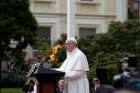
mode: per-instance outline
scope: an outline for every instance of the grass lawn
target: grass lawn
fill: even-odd
[[[1,88],[1,93],[24,93],[21,88]]]

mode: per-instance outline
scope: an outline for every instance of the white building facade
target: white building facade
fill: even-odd
[[[108,27],[111,21],[119,21],[123,22],[123,21],[127,20],[127,0],[75,0],[75,7],[74,11],[76,12],[75,15],[75,21],[76,25],[74,26],[76,30],[74,30],[75,36],[78,38],[82,38],[87,36],[88,35],[93,35],[97,33],[104,33],[108,31]],[[55,41],[57,41],[60,37],[62,33],[67,33],[67,4],[68,0],[31,0],[31,6],[30,8],[38,23],[39,27],[38,32],[42,40],[45,40],[52,45],[53,45]]]

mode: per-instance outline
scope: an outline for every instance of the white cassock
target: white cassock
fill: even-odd
[[[89,93],[89,84],[87,76],[87,71],[89,71],[89,67],[88,64],[87,59],[84,53],[77,48],[75,49],[70,53],[68,55],[66,59],[63,63],[61,67],[57,70],[62,71],[66,73],[65,76],[66,77],[65,80],[66,84],[65,85],[66,89],[65,87],[65,93]]]

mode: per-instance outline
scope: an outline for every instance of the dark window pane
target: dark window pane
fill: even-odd
[[[96,28],[79,28],[79,37],[81,38],[85,38],[87,36],[95,35],[96,31]]]
[[[50,39],[50,27],[39,27],[37,33],[37,39],[42,42],[48,42],[48,44],[51,44]]]

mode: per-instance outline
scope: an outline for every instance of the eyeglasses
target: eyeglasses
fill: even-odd
[[[70,43],[65,43],[65,45],[68,45],[72,43]]]
[[[68,43],[65,43],[65,45],[68,45]]]
[[[92,80],[95,81],[100,81],[98,80]]]

